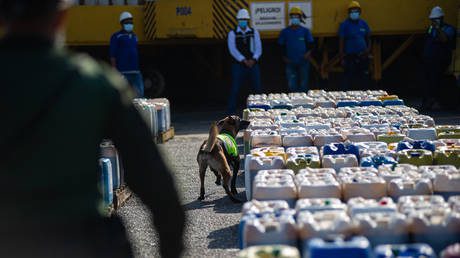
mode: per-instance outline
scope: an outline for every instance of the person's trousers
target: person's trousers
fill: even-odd
[[[440,93],[443,89],[443,85],[442,82],[444,73],[447,69],[449,65],[449,61],[433,58],[431,59],[424,59],[424,69],[425,79],[426,83],[424,83],[423,92],[423,99],[422,108],[429,108],[434,102],[436,100],[440,97]]]
[[[299,64],[291,63],[286,64],[286,74],[288,83],[288,87],[290,92],[306,92],[308,89],[310,70],[310,62],[306,61],[304,62]]]
[[[344,76],[342,84],[342,90],[364,90],[368,89],[371,85],[370,84],[369,71],[368,73],[369,67],[369,61],[368,57],[361,57],[358,55],[348,55],[345,57],[344,72]]]
[[[123,75],[128,82],[135,91],[138,98],[140,98],[144,97],[144,83],[142,74],[140,72],[136,72],[130,73],[132,72],[126,73],[124,73],[122,72]]]
[[[229,114],[233,114],[236,112],[237,104],[238,100],[237,100],[240,88],[246,81],[250,81],[252,88],[252,92],[259,95],[262,91],[260,75],[260,69],[258,64],[256,64],[250,68],[240,63],[234,63],[232,66],[232,86],[228,102],[228,110],[227,110]]]

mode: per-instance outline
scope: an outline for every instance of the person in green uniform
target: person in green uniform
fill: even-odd
[[[73,54],[58,46],[62,38],[67,10],[70,5],[69,0],[0,0],[0,23],[6,33],[0,41],[0,118],[0,176],[1,180],[0,233],[0,257],[128,257],[132,256],[123,225],[118,218],[105,218],[97,212],[100,196],[98,185],[101,172],[98,166],[99,145],[103,139],[109,138],[113,140],[123,159],[123,164],[127,173],[125,179],[128,186],[144,203],[151,212],[160,240],[160,250],[163,257],[179,257],[183,249],[182,237],[185,217],[171,174],[153,142],[147,126],[131,103],[134,93],[120,75],[107,66],[100,65],[88,57]]]

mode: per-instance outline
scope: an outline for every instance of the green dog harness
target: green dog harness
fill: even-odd
[[[234,138],[230,135],[225,133],[222,133],[217,136],[218,140],[219,138],[222,142],[223,141],[225,148],[228,154],[234,157],[236,157],[239,155],[238,152],[238,147],[236,142]]]

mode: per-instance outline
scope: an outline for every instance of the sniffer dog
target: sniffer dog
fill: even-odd
[[[200,187],[200,194],[198,200],[204,200],[205,190],[204,186],[205,174],[209,165],[211,172],[212,170],[216,177],[216,185],[222,185],[226,193],[233,202],[238,203],[242,201],[235,197],[238,193],[235,185],[240,165],[240,159],[235,139],[239,131],[248,127],[250,121],[245,121],[236,116],[229,116],[211,125],[210,131],[208,139],[201,146],[197,156],[197,160],[199,165]]]

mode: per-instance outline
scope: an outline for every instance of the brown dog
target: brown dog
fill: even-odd
[[[219,121],[217,124],[213,123],[211,127],[208,139],[201,146],[197,158],[199,166],[200,183],[200,193],[199,200],[204,200],[205,191],[204,186],[205,175],[208,165],[214,173],[216,177],[216,185],[221,185],[221,180],[223,181],[222,185],[226,193],[233,202],[242,202],[234,196],[238,193],[235,186],[240,164],[240,159],[235,139],[239,131],[240,130],[247,128],[250,122],[242,120],[237,116],[229,116],[224,119]],[[230,178],[231,180],[231,184],[229,189]]]

